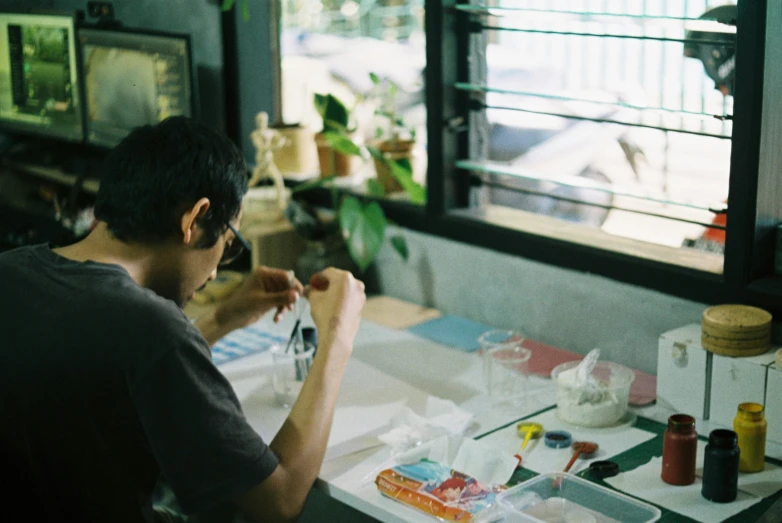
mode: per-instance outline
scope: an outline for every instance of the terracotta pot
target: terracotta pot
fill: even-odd
[[[396,140],[392,141],[381,141],[374,144],[387,160],[399,160],[405,158],[409,161],[412,167],[413,159],[413,149],[415,145],[415,140]],[[401,192],[403,188],[391,173],[388,165],[384,162],[374,158],[375,168],[378,180],[383,186],[386,193]]]
[[[322,132],[315,135],[315,141],[317,148],[320,171],[322,177],[334,174],[340,177],[349,176],[354,173],[356,157],[333,150],[323,138]]]

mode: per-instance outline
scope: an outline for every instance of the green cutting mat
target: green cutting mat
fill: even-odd
[[[663,434],[667,425],[650,419],[638,416],[633,427],[653,433],[655,437],[631,449],[617,455],[610,459],[619,465],[621,471],[628,471],[646,463],[653,457],[662,456]],[[757,521],[776,499],[782,498],[782,490],[730,518],[726,519],[723,523],[744,523]],[[697,523],[697,521],[663,507],[656,505],[661,510],[662,515],[659,521],[664,523],[679,522],[690,522]],[[522,468],[516,470],[508,484],[512,486],[536,476],[538,474],[527,469]],[[589,471],[585,470],[577,474],[578,476],[625,495],[629,495],[600,480],[594,480],[588,475]],[[520,419],[481,436],[482,437],[520,422]],[[528,419],[556,407],[549,407],[521,419]],[[768,458],[765,461],[778,465],[782,465],[779,460]],[[642,501],[650,503],[642,498],[636,498]],[[704,442],[708,438],[700,437]]]

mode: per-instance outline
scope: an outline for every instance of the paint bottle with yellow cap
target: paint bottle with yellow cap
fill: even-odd
[[[734,430],[738,437],[738,444],[740,451],[739,472],[758,472],[764,470],[764,464],[767,428],[767,422],[765,418],[764,405],[748,402],[739,404],[734,422]]]

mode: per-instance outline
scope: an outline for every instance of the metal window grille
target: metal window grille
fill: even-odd
[[[710,247],[721,250],[725,222],[714,216],[726,214],[732,123],[735,38],[735,5],[712,9],[705,0],[642,0],[631,2],[592,0],[473,1],[456,6],[468,20],[470,59],[469,81],[456,84],[456,88],[469,94],[471,108],[470,145],[467,157],[457,161],[457,166],[471,173],[478,186],[470,201],[506,205],[602,228],[614,233],[679,246],[709,236],[702,231],[719,231]]]

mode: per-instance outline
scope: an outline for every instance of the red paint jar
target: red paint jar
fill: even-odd
[[[695,427],[695,419],[691,416],[684,414],[676,414],[669,417],[667,428],[664,433],[661,480],[673,485],[691,485],[695,480],[695,473],[698,436]]]

